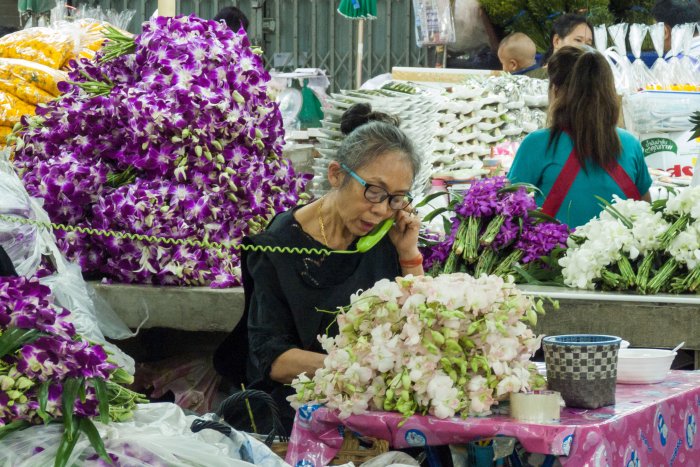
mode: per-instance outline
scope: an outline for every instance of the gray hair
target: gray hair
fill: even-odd
[[[362,124],[350,132],[343,141],[336,154],[335,160],[354,171],[366,165],[387,152],[398,152],[403,153],[411,166],[414,180],[421,166],[420,157],[416,151],[413,143],[406,133],[395,125],[384,121],[375,120]],[[347,177],[344,184],[348,181]]]

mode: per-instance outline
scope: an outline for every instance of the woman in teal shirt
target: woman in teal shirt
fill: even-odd
[[[640,143],[629,133],[616,127],[620,110],[611,69],[603,56],[594,49],[567,46],[556,52],[549,62],[550,91],[549,128],[532,133],[522,142],[508,176],[513,183],[523,182],[537,186],[543,192],[537,195],[537,203],[546,212],[573,228],[585,224],[602,211],[601,202],[596,197],[611,201],[614,194],[624,199],[632,198],[650,201],[649,190],[651,180]]]

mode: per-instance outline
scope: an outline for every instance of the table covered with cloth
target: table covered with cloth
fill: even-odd
[[[335,412],[317,405],[302,406],[297,413],[286,459],[291,466],[314,467],[326,465],[337,453],[342,443],[344,430],[349,429],[366,436],[388,440],[394,449],[426,445],[465,444],[476,439],[503,435],[517,438],[528,452],[557,455],[564,466],[631,466],[658,465],[679,466],[700,465],[700,438],[697,433],[697,421],[700,414],[700,371],[671,371],[664,382],[648,385],[616,385],[616,405],[593,410],[563,408],[559,422],[542,424],[520,422],[505,415],[494,414],[487,417],[439,419],[429,416],[414,415],[402,424],[402,417],[399,413],[373,412],[357,415],[341,420]]]

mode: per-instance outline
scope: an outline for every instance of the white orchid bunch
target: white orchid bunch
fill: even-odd
[[[601,286],[608,289],[623,290],[634,290],[644,293],[657,293],[664,291],[678,293],[700,290],[700,187],[684,190],[663,201],[650,204],[643,201],[623,200],[616,197],[599,216],[574,232],[569,239],[567,253],[560,261],[564,283],[571,287],[591,289]]]
[[[594,290],[596,283],[601,282],[612,288],[631,287],[639,281],[630,263],[642,258],[651,258],[650,253],[659,248],[662,235],[670,228],[660,212],[654,212],[651,205],[643,201],[623,200],[615,196],[612,204],[597,217],[575,231],[568,240],[568,249],[565,256],[558,262],[563,268],[562,273],[565,284],[571,287]]]
[[[536,324],[537,314],[545,312],[540,301],[535,303],[517,290],[511,279],[483,275],[477,279],[462,273],[434,276],[407,277],[380,281],[370,289],[352,296],[350,305],[337,314],[339,333],[336,337],[320,336],[320,341],[328,354],[322,367],[311,379],[304,373],[291,383],[297,393],[288,399],[296,407],[313,400],[337,410],[343,418],[370,410],[397,411],[408,417],[416,413],[429,414],[439,418],[489,414],[491,406],[510,393],[540,388],[544,382],[528,359],[540,346],[541,336],[536,336],[526,323]]]

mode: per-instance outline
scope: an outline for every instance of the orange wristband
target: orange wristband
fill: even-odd
[[[414,268],[422,265],[423,263],[423,255],[419,253],[420,254],[416,257],[412,259],[408,260],[399,260],[399,262],[402,268]]]

